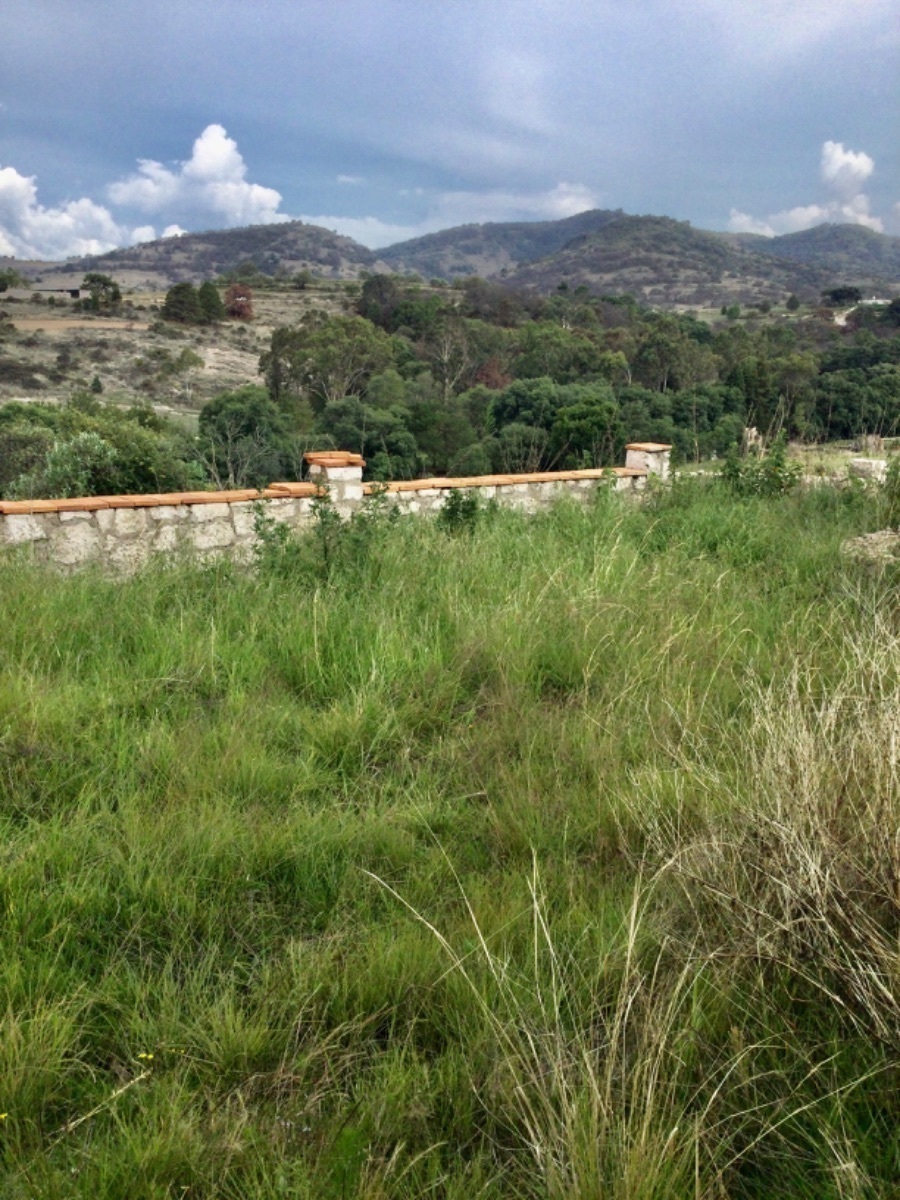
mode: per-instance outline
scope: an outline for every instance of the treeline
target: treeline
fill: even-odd
[[[583,288],[544,299],[471,278],[453,289],[412,285],[394,277],[378,276],[364,282],[353,315],[308,314],[298,325],[276,330],[259,364],[271,403],[314,440],[363,453],[373,475],[387,477],[549,469],[620,462],[625,443],[632,440],[670,441],[683,462],[727,454],[751,425],[770,441],[780,434],[811,440],[853,438],[865,433],[893,434],[900,429],[900,316],[896,304],[860,315],[870,326],[839,333],[815,317],[782,323],[731,320],[716,329],[693,317],[645,310],[629,298],[594,298]]]
[[[261,381],[218,396],[201,411],[198,434],[191,436],[145,408],[121,409],[103,406],[91,395],[80,394],[66,407],[12,404],[0,409],[0,491],[5,497],[175,490],[185,487],[255,486],[300,475],[305,449],[330,446],[362,453],[370,478],[410,478],[423,475],[468,475],[618,464],[628,441],[668,441],[682,462],[725,456],[752,426],[769,442],[781,435],[813,441],[900,434],[900,303],[858,307],[843,331],[813,314],[788,320],[732,319],[713,327],[693,317],[647,310],[628,297],[592,297],[583,287],[544,298],[472,278],[452,287],[437,281],[429,286],[390,276],[373,276],[358,287],[353,309],[337,315],[312,310],[296,325],[277,328],[259,362]],[[219,319],[215,288],[179,284],[168,293],[165,317],[186,323]]]

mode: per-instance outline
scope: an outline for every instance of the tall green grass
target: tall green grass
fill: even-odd
[[[878,497],[850,491],[738,500],[702,483],[679,486],[639,509],[604,495],[590,511],[563,505],[536,519],[491,510],[449,530],[429,521],[374,519],[297,545],[271,537],[253,569],[180,563],[117,582],[89,573],[64,580],[9,557],[0,576],[0,941],[0,1191],[12,1197],[601,1197],[888,1197],[896,1194],[898,1094],[900,628],[895,575],[841,558],[841,539],[879,523]]]

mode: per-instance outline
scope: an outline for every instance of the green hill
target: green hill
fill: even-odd
[[[571,288],[584,285],[594,291],[631,294],[648,303],[666,306],[675,304],[706,305],[776,301],[792,290],[815,297],[828,278],[819,268],[805,264],[790,264],[728,242],[720,236],[665,217],[624,217],[594,232],[574,239],[557,253],[525,265],[507,276],[509,283],[546,292],[565,284]]]
[[[900,278],[900,238],[883,235],[859,225],[825,224],[801,232],[763,240],[764,245],[753,242],[753,249],[778,258],[825,268],[846,282],[875,282],[879,280],[896,285]]]
[[[500,276],[521,264],[559,251],[575,238],[595,231],[624,216],[621,210],[589,210],[572,217],[553,221],[471,224],[456,227],[393,245],[379,251],[379,258],[397,272],[416,272],[426,278],[437,277],[450,279],[459,276],[480,275],[485,278]]]
[[[362,271],[377,269],[379,261],[374,253],[353,240],[321,227],[297,221],[195,233],[160,239],[104,254],[70,261],[61,270],[75,275],[91,269],[127,278],[132,287],[142,283],[157,287],[186,280],[196,282],[232,271],[251,261],[266,276],[308,270],[317,276],[338,279],[355,279]]]

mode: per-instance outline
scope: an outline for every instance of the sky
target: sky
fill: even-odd
[[[700,228],[782,234],[830,222],[853,222],[900,236],[900,0],[163,0],[0,0],[0,255],[58,260],[188,231],[299,219],[347,234],[372,248],[469,222],[556,219],[595,207],[675,217]]]

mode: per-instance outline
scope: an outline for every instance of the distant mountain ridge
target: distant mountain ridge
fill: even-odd
[[[597,230],[625,216],[621,210],[589,210],[571,217],[550,221],[468,224],[402,242],[380,250],[379,257],[396,272],[416,272],[426,278],[437,277],[448,279],[477,273],[486,279],[499,276],[527,262],[556,253],[574,239]]]
[[[612,294],[629,293],[659,306],[773,302],[792,292],[812,301],[826,288],[842,282],[877,289],[900,290],[900,240],[854,225],[824,225],[801,233],[772,237],[704,231],[668,217],[627,215],[620,210],[592,210],[562,221],[461,226],[380,250],[381,259],[397,269],[450,278],[472,274],[502,279],[506,284],[549,292],[563,284]]]
[[[197,282],[234,271],[247,262],[253,262],[261,273],[273,276],[279,273],[293,274],[307,269],[316,276],[338,279],[355,279],[364,271],[385,270],[375,253],[354,240],[322,227],[298,221],[287,222],[185,234],[164,238],[103,254],[69,261],[58,269],[66,273],[76,274],[83,271],[98,271],[121,276],[127,272],[131,286],[140,286],[135,277],[143,276],[148,285],[157,287],[188,280]]]
[[[251,261],[262,274],[290,276],[305,270],[317,277],[352,280],[368,272],[393,272],[447,280],[476,275],[512,286],[551,292],[562,286],[609,294],[630,293],[643,302],[662,307],[778,302],[791,293],[813,302],[824,289],[846,283],[886,296],[900,294],[900,240],[857,225],[825,225],[781,237],[710,232],[667,217],[629,215],[620,210],[591,210],[559,220],[462,225],[374,251],[330,230],[298,221],[180,235],[57,265],[53,273],[67,278],[90,270],[114,274],[125,287],[159,289],[184,280],[197,282],[234,271]]]

